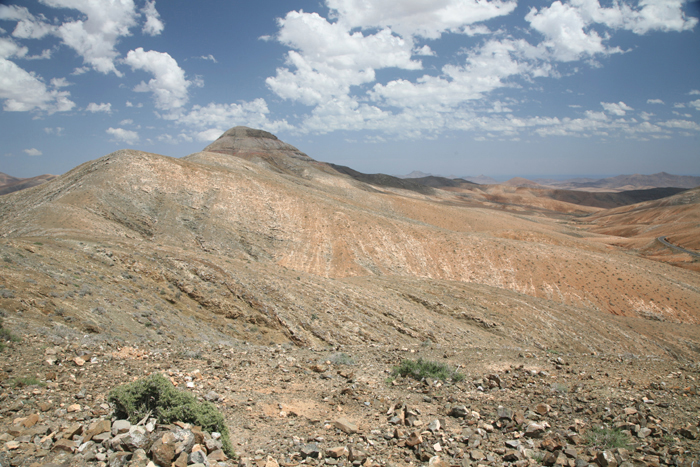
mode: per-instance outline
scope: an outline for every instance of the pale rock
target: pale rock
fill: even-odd
[[[202,464],[208,467],[209,463],[209,462],[204,451],[199,450],[201,451],[193,451],[189,456],[189,463],[192,464]]]
[[[117,420],[112,424],[111,431],[112,435],[115,436],[119,434],[125,433],[129,431],[131,427],[131,423],[127,420]]]
[[[525,436],[531,438],[537,438],[541,437],[545,430],[545,425],[536,423],[532,423],[527,426],[525,432]]]
[[[431,457],[428,463],[428,467],[450,467],[450,464],[441,459],[439,456],[435,456]]]
[[[339,446],[330,449],[326,451],[326,455],[329,457],[334,458],[340,458],[344,456],[348,455],[348,449],[344,446]]]
[[[333,422],[333,426],[348,434],[353,434],[358,432],[358,428],[357,424],[352,422],[345,417],[341,417]]]
[[[617,467],[618,463],[614,455],[611,451],[605,450],[607,451],[602,451],[598,453],[596,460],[600,467]]]
[[[410,447],[412,447],[422,443],[423,439],[421,435],[418,431],[413,431],[415,432],[410,433],[407,439],[406,440],[406,445]]]

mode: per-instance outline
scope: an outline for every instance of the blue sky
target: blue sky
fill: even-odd
[[[608,175],[665,171],[681,175],[700,174],[700,2],[676,0],[609,1],[587,0],[536,1],[416,0],[287,0],[259,2],[200,0],[0,0],[0,172],[20,177],[65,172],[80,164],[125,147],[179,157],[199,151],[231,126],[242,125],[266,129],[316,159],[346,165],[367,173],[404,174],[416,170],[445,175],[536,176]]]

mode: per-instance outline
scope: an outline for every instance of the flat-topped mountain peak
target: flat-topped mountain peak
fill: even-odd
[[[278,139],[275,135],[266,131],[242,126],[236,126],[223,133],[219,138],[204,149],[204,152],[213,152],[231,155],[248,159],[252,159],[257,157],[265,159],[290,157],[296,159],[306,161],[313,161],[313,159],[295,147]]]

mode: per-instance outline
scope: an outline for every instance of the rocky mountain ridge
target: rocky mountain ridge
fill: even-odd
[[[8,341],[0,364],[0,463],[10,465],[129,465],[188,463],[195,452],[215,453],[205,438],[179,451],[189,455],[159,462],[152,446],[176,450],[172,437],[195,435],[196,428],[153,425],[120,432],[106,394],[116,385],[161,372],[177,386],[203,399],[210,398],[223,411],[243,467],[290,467],[303,464],[406,466],[429,462],[432,467],[685,465],[697,456],[697,356],[700,350],[700,276],[690,268],[679,268],[657,259],[668,258],[693,266],[693,260],[646,238],[642,247],[619,246],[640,236],[625,237],[601,231],[627,224],[658,222],[658,229],[682,225],[688,236],[697,230],[691,220],[700,206],[693,190],[665,199],[629,206],[628,211],[581,207],[513,187],[471,192],[460,187],[423,193],[383,182],[370,184],[310,158],[259,129],[232,128],[209,150],[178,159],[125,149],[82,165],[45,184],[0,198],[0,316]],[[466,374],[465,382],[420,377],[417,381],[393,371],[405,358],[444,362]],[[629,439],[623,450],[586,441],[597,425],[625,432]],[[211,465],[231,465],[235,461],[196,454],[194,458]]]

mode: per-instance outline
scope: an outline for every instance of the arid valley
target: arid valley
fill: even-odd
[[[5,339],[0,357],[0,466],[237,465],[249,467],[338,466],[552,466],[572,467],[689,466],[700,461],[700,258],[700,187],[636,186],[608,190],[521,183],[479,185],[465,180],[430,177],[408,179],[368,174],[318,161],[264,131],[236,126],[201,152],[181,158],[123,149],[86,163],[66,173],[0,196],[0,311]],[[114,387],[154,374],[162,374],[180,389],[212,403],[223,413],[234,454],[221,452],[221,443],[186,424],[145,423],[120,424],[108,395]],[[459,372],[460,377],[411,377],[396,370],[406,361],[439,362]],[[617,433],[625,442],[615,445],[595,439],[595,433]],[[177,439],[168,458],[166,438]]]

